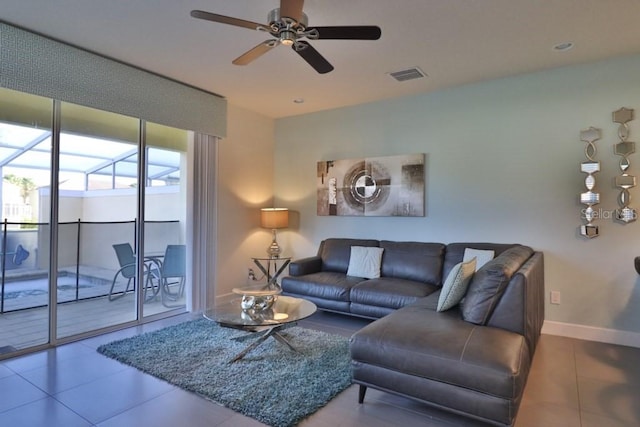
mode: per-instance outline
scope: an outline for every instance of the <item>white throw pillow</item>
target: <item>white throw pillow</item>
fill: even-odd
[[[361,277],[369,279],[380,278],[381,260],[384,248],[372,247],[352,246],[347,274],[349,276]]]
[[[438,302],[437,309],[438,312],[447,310],[458,304],[462,299],[466,293],[470,281],[476,270],[476,259],[474,258],[469,261],[456,264],[451,270],[442,287]]]
[[[495,252],[492,250],[479,250],[471,248],[465,248],[463,258],[463,262],[468,261],[476,257],[476,264],[475,271],[479,270],[483,265],[492,260],[495,256]]]

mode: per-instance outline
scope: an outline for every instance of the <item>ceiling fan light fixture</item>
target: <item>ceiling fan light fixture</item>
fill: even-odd
[[[297,37],[295,32],[288,30],[284,30],[279,33],[280,42],[284,45],[287,46],[291,46],[294,44]]]

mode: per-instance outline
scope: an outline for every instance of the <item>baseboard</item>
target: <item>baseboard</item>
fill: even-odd
[[[555,335],[587,340],[640,348],[640,333],[603,328],[574,324],[545,320],[542,329],[543,334]]]

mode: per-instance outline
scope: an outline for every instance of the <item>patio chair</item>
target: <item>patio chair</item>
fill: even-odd
[[[186,245],[168,245],[166,249],[164,258],[161,265],[160,291],[162,303],[167,307],[177,306],[168,304],[167,301],[178,301],[184,294],[186,270]],[[172,286],[177,289],[172,290]]]
[[[13,258],[13,263],[16,265],[20,265],[29,257],[30,253],[30,252],[25,249],[21,244],[18,244],[15,251]]]
[[[136,258],[132,246],[127,242],[122,244],[116,244],[112,245],[116,253],[120,268],[114,276],[108,296],[110,301],[123,297],[127,292],[135,290],[136,262]],[[159,291],[159,287],[154,285],[152,279],[152,274],[158,275],[157,269],[153,268],[150,263],[145,262],[144,267],[144,275],[143,279],[144,287],[144,300],[149,301],[157,295]],[[120,292],[114,292],[117,281],[120,276],[128,281],[124,291]],[[147,295],[150,290],[151,296]]]

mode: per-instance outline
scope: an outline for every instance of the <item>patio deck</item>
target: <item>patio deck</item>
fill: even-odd
[[[65,337],[135,320],[135,302],[133,294],[128,294],[123,297],[110,302],[107,297],[100,297],[58,304],[58,337]],[[0,314],[0,349],[9,346],[19,350],[48,342],[48,307],[44,306]],[[163,305],[159,297],[143,304],[144,317],[169,311],[173,309]],[[184,307],[184,297],[180,300],[172,303]]]

